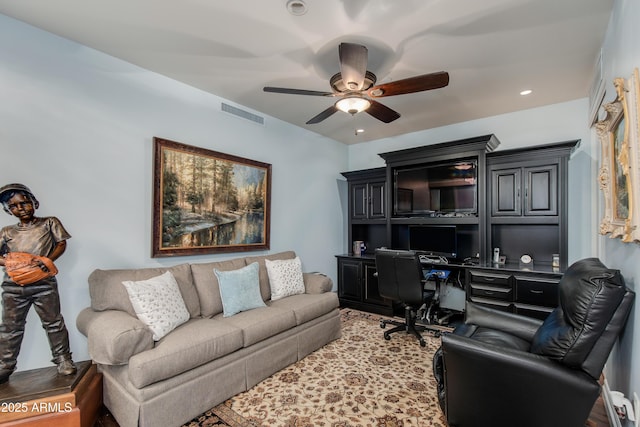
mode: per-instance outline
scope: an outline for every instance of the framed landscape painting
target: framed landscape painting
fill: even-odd
[[[271,164],[264,163],[156,137],[154,141],[153,241],[152,256],[156,257],[203,254],[221,252],[236,252],[269,249],[270,227],[270,208]]]
[[[639,199],[636,193],[640,184],[639,170],[638,123],[638,74],[637,68],[630,79],[618,78],[614,79],[614,85],[617,95],[615,101],[608,103],[603,106],[607,116],[595,125],[601,143],[602,153],[602,162],[599,173],[599,184],[604,196],[605,204],[604,215],[600,224],[600,234],[607,234],[613,238],[619,238],[624,242],[640,241],[640,230]]]

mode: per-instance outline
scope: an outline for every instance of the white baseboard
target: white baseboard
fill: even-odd
[[[607,380],[605,378],[601,394],[603,398],[608,420],[611,427],[623,427],[613,405],[610,392],[611,392]]]

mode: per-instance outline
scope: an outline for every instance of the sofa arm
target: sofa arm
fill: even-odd
[[[303,273],[303,276],[305,288],[305,293],[310,294],[319,294],[331,291],[333,287],[333,283],[331,279],[327,276],[323,274],[319,273]]]
[[[130,358],[134,355],[154,347],[152,332],[143,322],[123,311],[115,310],[109,310],[98,312],[90,308],[86,308],[79,313],[76,322],[79,331],[88,338],[88,350],[92,360],[99,364],[112,365],[122,365],[127,364]]]

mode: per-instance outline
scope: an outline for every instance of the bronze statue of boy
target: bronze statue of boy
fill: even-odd
[[[5,211],[19,219],[17,224],[4,227],[0,230],[0,265],[4,266],[5,274],[2,283],[2,324],[0,328],[0,383],[5,383],[15,369],[24,333],[26,319],[29,309],[33,304],[47,334],[54,362],[57,366],[58,373],[62,375],[72,375],[77,371],[71,356],[68,333],[60,308],[60,302],[55,275],[57,270],[53,262],[65,252],[67,239],[71,237],[56,217],[35,217],[35,210],[39,207],[39,203],[29,188],[21,184],[14,183],[0,187],[0,201]]]

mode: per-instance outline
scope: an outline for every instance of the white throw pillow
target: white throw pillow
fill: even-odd
[[[138,318],[152,330],[154,342],[159,340],[178,326],[186,322],[190,317],[176,281],[172,273],[168,271],[163,274],[146,280],[136,281],[122,281],[128,293],[130,300]]]
[[[283,260],[265,260],[271,291],[271,300],[273,301],[288,296],[305,293],[305,289],[301,263],[299,256],[293,259]]]

